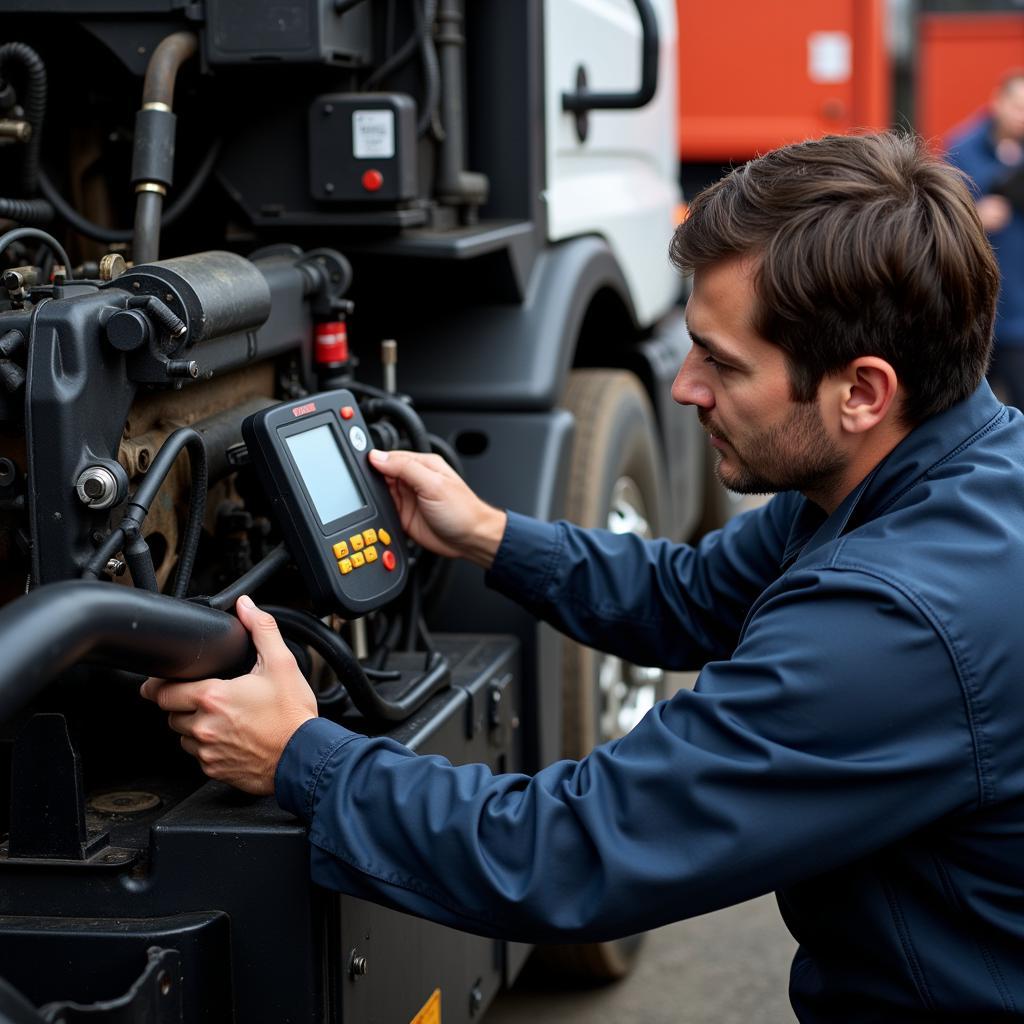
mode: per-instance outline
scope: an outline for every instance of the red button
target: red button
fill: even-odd
[[[372,169],[366,171],[362,176],[362,185],[366,191],[374,192],[380,190],[384,181],[383,174],[378,170]]]
[[[387,571],[393,571],[396,567],[397,562],[394,552],[390,550],[386,550],[381,557],[381,560],[384,566]]]
[[[345,406],[340,409],[340,413],[341,417],[345,420],[351,420],[354,416],[354,411],[353,407],[349,406]]]

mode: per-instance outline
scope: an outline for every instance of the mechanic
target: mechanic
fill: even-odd
[[[270,794],[309,825],[313,881],[473,932],[528,941],[603,941],[776,891],[785,920],[800,944],[791,973],[791,1000],[801,1022],[994,1021],[1024,1014],[1024,459],[1024,416],[998,403],[984,379],[999,281],[995,262],[962,175],[929,155],[917,139],[886,134],[822,139],[778,150],[739,168],[696,198],[672,242],[672,260],[695,277],[686,315],[693,344],[672,388],[676,401],[697,406],[727,487],[780,493],[692,546],[532,520],[485,505],[440,459],[403,452],[376,455],[411,538],[435,551],[484,566],[489,583],[576,639],[634,662],[676,669],[704,666],[695,687],[658,704],[629,735],[528,777],[451,764],[316,718],[316,703],[270,617],[242,598],[237,609],[260,654],[252,674],[233,680],[143,684],[209,774],[253,793]]]
[[[951,136],[948,142],[948,160],[971,178],[980,218],[991,239],[1000,268],[1002,284],[997,310],[993,358],[989,375],[1013,406],[1024,409],[1024,213],[1010,199],[996,191],[1016,173],[1024,173],[1024,70],[1017,69],[1006,74],[995,91],[988,112]]]

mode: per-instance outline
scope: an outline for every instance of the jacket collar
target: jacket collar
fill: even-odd
[[[799,506],[787,543],[783,559],[783,569],[788,569],[791,563],[839,537],[845,532],[880,515],[938,464],[970,443],[976,435],[1007,415],[1005,406],[997,400],[986,381],[981,384],[971,396],[921,424],[903,439],[847,496],[832,514],[827,516],[821,508],[805,498]]]

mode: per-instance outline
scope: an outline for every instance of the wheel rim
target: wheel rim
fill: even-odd
[[[664,671],[657,668],[633,665],[613,655],[602,655],[598,663],[599,713],[599,742],[615,739],[628,733],[658,701],[664,677]],[[612,489],[607,521],[608,530],[617,534],[633,533],[645,539],[652,539],[652,531],[645,502],[641,490],[632,478],[624,476],[617,479]]]

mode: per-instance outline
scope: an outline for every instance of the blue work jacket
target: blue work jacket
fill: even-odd
[[[984,383],[972,397],[916,428],[829,517],[797,493],[782,494],[691,547],[511,516],[489,582],[568,634],[630,660],[680,669],[703,665],[696,687],[657,705],[632,732],[577,761],[556,762],[531,778],[414,754],[388,739],[367,739],[321,719],[301,726],[284,751],[276,779],[278,801],[308,823],[315,882],[482,934],[534,941],[607,940],[776,891],[785,920],[800,944],[791,975],[791,1001],[803,1022],[987,1022],[1024,1015],[1024,415],[1000,404]]]
[[[1001,284],[997,308],[995,335],[997,345],[1024,347],[1024,213],[1014,208],[1009,223],[1001,230],[988,235],[1000,268]],[[994,128],[992,117],[983,117],[949,138],[947,160],[970,177],[972,190],[976,199],[989,193],[1012,173],[1013,169],[1002,162],[997,155],[993,136]]]

